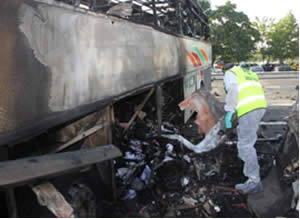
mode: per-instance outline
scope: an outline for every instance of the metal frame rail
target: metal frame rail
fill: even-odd
[[[72,5],[76,7],[84,6],[89,10],[96,12],[120,17],[134,22],[152,26],[158,30],[177,35],[183,35],[205,40],[209,39],[210,35],[207,15],[204,12],[197,0],[55,0]]]

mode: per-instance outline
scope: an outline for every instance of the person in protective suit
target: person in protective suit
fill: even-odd
[[[263,188],[260,177],[260,170],[256,150],[254,146],[257,139],[257,131],[259,127],[259,123],[266,112],[267,104],[262,86],[259,81],[257,74],[245,68],[239,66],[235,66],[231,63],[226,63],[223,68],[225,92],[226,90],[225,104],[224,108],[226,112],[225,119],[225,124],[226,128],[232,128],[232,119],[235,112],[237,114],[238,122],[237,131],[238,141],[237,145],[239,158],[244,161],[243,173],[249,179],[244,183],[235,185],[235,189],[240,190],[244,193],[262,192]]]

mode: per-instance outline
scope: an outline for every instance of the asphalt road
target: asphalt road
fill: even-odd
[[[269,105],[279,105],[288,106],[292,105],[296,102],[297,96],[297,95],[299,91],[295,89],[298,84],[299,86],[299,79],[298,77],[296,78],[287,78],[265,79],[261,79],[261,82],[264,88],[265,93],[267,101]],[[222,102],[224,102],[225,91],[224,90],[223,81],[221,80],[215,80],[213,81],[212,82],[212,93]]]

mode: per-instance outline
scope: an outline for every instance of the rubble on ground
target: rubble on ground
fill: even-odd
[[[232,138],[219,147],[209,152],[198,154],[183,146],[179,141],[166,138],[163,135],[177,134],[187,139],[193,144],[197,144],[202,141],[205,135],[199,135],[197,125],[191,121],[183,125],[180,121],[181,114],[175,106],[169,114],[164,115],[161,129],[163,136],[158,136],[155,115],[152,106],[145,111],[142,118],[138,117],[129,131],[124,135],[123,131],[126,126],[123,121],[116,121],[114,133],[114,139],[125,156],[115,161],[116,176],[119,199],[112,207],[110,217],[253,217],[257,216],[248,205],[247,196],[234,189],[234,185],[246,181],[242,172],[243,162],[237,157],[236,136],[231,136]],[[282,140],[282,135],[272,137],[264,135],[265,130],[260,131],[256,147],[261,168],[261,177],[266,177],[276,162],[276,157],[279,151]],[[299,163],[295,162],[285,169],[285,174],[292,172],[294,175]],[[295,189],[295,201],[298,193]],[[295,188],[297,182],[293,181]]]

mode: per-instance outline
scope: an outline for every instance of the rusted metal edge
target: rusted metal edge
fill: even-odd
[[[108,160],[113,159],[122,155],[121,151],[117,147],[113,145],[104,145],[106,146],[101,146],[90,149],[85,149],[74,151],[41,156],[33,157],[26,158],[13,161],[8,161],[0,163],[0,190],[9,187],[24,184],[31,181],[45,177],[51,177],[61,175],[67,172],[74,171],[87,166],[104,161]]]
[[[201,91],[196,91],[190,96],[186,98],[180,103],[179,104],[180,109],[183,110],[187,108],[192,108],[196,113],[197,111],[197,118],[195,122],[199,127],[199,131],[198,129],[199,134],[205,133],[206,134],[215,126],[216,122],[216,120],[210,109],[209,103],[208,102],[205,96],[201,94]]]

